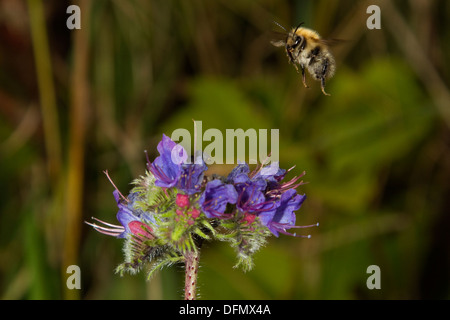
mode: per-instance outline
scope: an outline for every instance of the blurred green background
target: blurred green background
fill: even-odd
[[[82,222],[93,216],[114,223],[117,210],[110,183],[102,172],[107,169],[118,188],[127,194],[132,180],[145,172],[145,149],[152,160],[156,155],[156,145],[164,132],[168,135],[176,128],[194,129],[192,119],[203,121],[203,129],[280,128],[280,159],[283,169],[296,165],[295,175],[306,169],[305,184],[297,190],[309,197],[297,214],[297,224],[320,223],[320,227],[306,230],[313,238],[271,237],[268,245],[256,254],[254,271],[246,273],[234,268],[235,254],[225,243],[207,243],[202,251],[198,293],[204,299],[450,299],[450,95],[448,81],[450,74],[450,2],[443,0],[378,1],[180,0],[82,0],[78,1],[0,0],[0,299],[182,299],[183,269],[179,266],[164,270],[147,283],[144,275],[118,277],[113,270],[122,261],[121,240],[101,235]],[[289,63],[283,50],[270,45],[274,29],[273,19],[289,28],[304,20],[306,26],[317,30],[323,37],[345,39],[344,43],[331,49],[337,59],[337,74],[326,84],[330,97],[321,94],[319,83],[308,77],[309,89],[303,88],[301,77]],[[81,30],[68,30],[66,8],[73,3],[81,6]],[[81,267],[81,290],[68,290],[66,268],[73,263]],[[366,8],[373,3],[381,8],[381,30],[368,30]],[[378,265],[381,271],[381,291],[366,288],[367,266]],[[231,168],[222,166],[210,170],[224,174]]]

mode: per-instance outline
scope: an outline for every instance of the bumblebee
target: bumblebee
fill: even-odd
[[[303,84],[307,89],[305,70],[306,68],[314,80],[320,81],[323,94],[328,96],[331,95],[325,92],[325,81],[333,76],[335,72],[336,66],[335,60],[329,49],[329,45],[339,40],[328,40],[322,39],[316,31],[302,27],[303,22],[289,32],[279,24],[274,22],[279,26],[286,31],[286,36],[284,40],[274,41],[270,41],[274,46],[279,47],[284,46],[290,63],[292,62],[298,73],[298,66],[300,66]]]

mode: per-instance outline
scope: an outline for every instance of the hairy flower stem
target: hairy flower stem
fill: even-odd
[[[196,293],[197,277],[199,265],[199,250],[194,251],[188,251],[185,256],[185,300],[196,300]]]

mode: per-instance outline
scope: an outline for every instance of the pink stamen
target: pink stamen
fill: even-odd
[[[96,218],[92,218],[95,220],[109,227],[106,227],[85,221],[85,223],[91,226],[97,231],[103,234],[113,236],[118,236],[123,233],[125,230],[124,226],[115,225],[108,223],[107,223]]]
[[[125,197],[124,197],[120,191],[116,186],[110,177],[108,171],[106,170],[105,169],[104,173],[107,177],[110,182],[114,187],[122,198],[123,199],[128,202],[130,201]]]

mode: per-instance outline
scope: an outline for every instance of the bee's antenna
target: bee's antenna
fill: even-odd
[[[286,27],[285,29],[282,25],[275,21],[272,22],[281,28],[285,31],[287,32]]]
[[[304,23],[305,22],[300,22],[298,26],[296,28],[294,33],[298,30],[299,26],[300,28]]]

